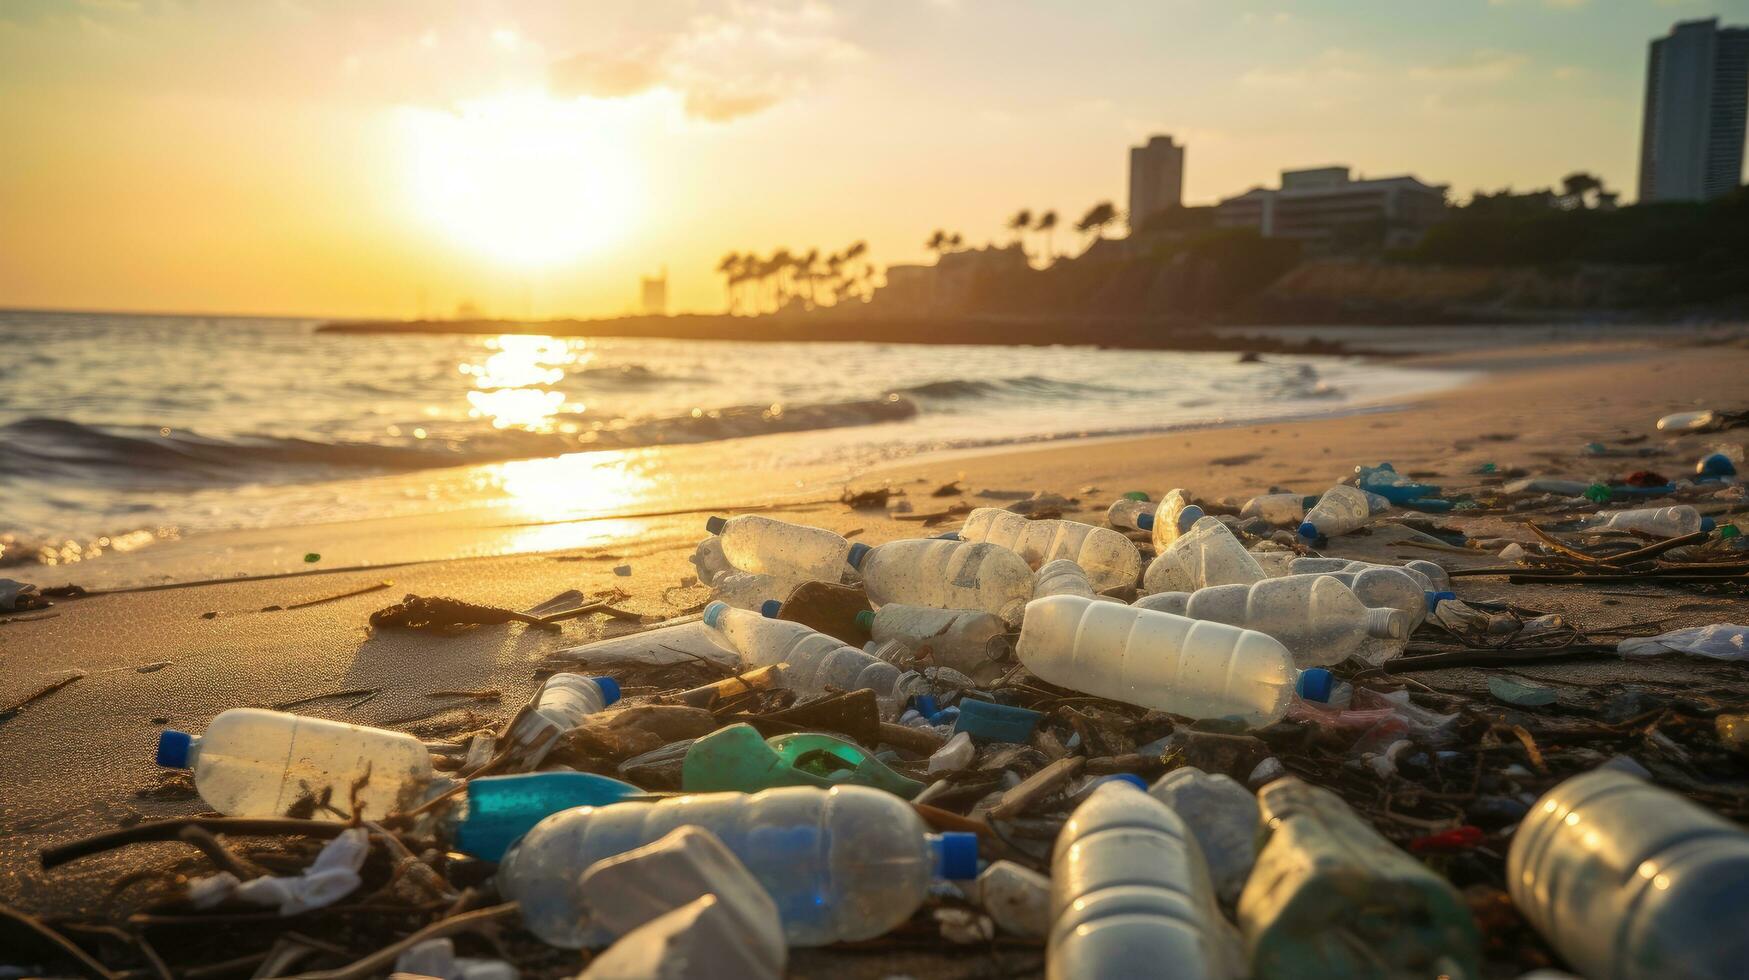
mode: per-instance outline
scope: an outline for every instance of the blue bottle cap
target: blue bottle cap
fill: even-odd
[[[768,599],[761,604],[760,611],[765,618],[772,619],[777,618],[783,604],[781,600],[773,599]]]
[[[1457,597],[1454,591],[1430,591],[1425,593],[1428,612],[1435,611],[1439,602],[1447,600],[1455,600]]]
[[[1196,505],[1187,505],[1180,513],[1178,520],[1178,529],[1181,534],[1188,532],[1196,522],[1206,515],[1203,509]]]
[[[1143,791],[1148,790],[1148,784],[1144,779],[1132,773],[1120,773],[1106,776],[1096,780],[1095,785],[1102,785],[1110,783],[1116,783],[1127,784]]]
[[[1298,533],[1299,537],[1309,540],[1315,540],[1318,536],[1318,532],[1316,526],[1312,523],[1308,521],[1301,523],[1298,528]]]
[[[706,626],[716,627],[720,621],[725,611],[730,608],[726,603],[719,600],[711,602],[705,609],[702,618]]]
[[[931,717],[938,713],[939,709],[938,701],[934,695],[916,695],[912,697],[910,706],[926,717]]]
[[[720,534],[726,525],[726,519],[719,516],[712,516],[707,519],[705,527],[710,534]]]
[[[935,877],[948,880],[968,880],[978,877],[978,834],[965,832],[945,832],[929,837],[936,862]]]
[[[1136,522],[1138,529],[1146,531],[1152,530],[1155,522],[1155,517],[1153,513],[1149,512],[1144,512],[1137,515]]]
[[[1314,667],[1302,671],[1298,678],[1296,687],[1300,697],[1308,701],[1327,702],[1333,690],[1334,682],[1332,674],[1324,668]]]
[[[847,559],[849,564],[854,568],[860,569],[863,561],[872,548],[865,543],[856,542],[851,545]]]
[[[1703,532],[1711,532],[1716,526],[1716,521],[1711,517],[1702,517],[1700,521],[1700,530]]]
[[[621,689],[618,683],[610,676],[597,676],[590,678],[598,687],[603,697],[604,705],[611,705],[617,702],[621,697]]]
[[[175,730],[165,730],[160,735],[155,760],[157,765],[169,768],[187,768],[189,751],[194,738],[188,733]]]

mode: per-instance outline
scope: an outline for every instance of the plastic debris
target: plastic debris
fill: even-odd
[[[438,978],[442,980],[516,980],[521,975],[516,968],[501,960],[456,956],[453,940],[446,938],[433,938],[420,943],[403,952],[395,961],[395,973]]]
[[[782,786],[801,785],[825,788],[842,784],[856,784],[882,789],[908,799],[917,795],[924,788],[923,784],[898,774],[855,743],[821,733],[795,733],[763,739],[750,724],[729,725],[691,743],[683,766],[682,788],[688,792],[732,791],[751,792]]]
[[[1533,707],[1553,704],[1556,700],[1556,692],[1551,688],[1530,684],[1510,676],[1495,674],[1488,677],[1489,692],[1500,701],[1520,707]]]
[[[971,740],[971,736],[964,731],[955,735],[939,750],[930,757],[927,771],[931,774],[960,771],[970,766],[976,753],[976,749]]]
[[[1004,933],[1021,937],[1042,939],[1048,934],[1051,919],[1050,910],[1051,878],[1010,861],[1002,860],[991,863],[977,878],[975,894],[978,904]]]
[[[716,894],[706,894],[639,927],[590,962],[577,980],[776,980],[782,977],[787,950],[774,966],[743,933],[744,925]]]
[[[1334,794],[1290,777],[1273,782],[1258,794],[1267,836],[1237,907],[1253,974],[1259,977],[1478,976],[1480,959],[1476,926],[1460,894],[1443,878],[1389,843]]]
[[[209,908],[231,899],[254,905],[276,908],[281,916],[292,916],[331,905],[355,891],[363,883],[359,873],[370,850],[369,832],[356,827],[343,831],[324,846],[310,866],[301,874],[293,876],[264,876],[242,881],[228,871],[190,881],[188,886],[191,902],[198,908]]]
[[[1187,766],[1169,771],[1149,788],[1149,794],[1172,809],[1197,838],[1217,895],[1226,904],[1236,902],[1256,859],[1259,812],[1256,797],[1226,774],[1210,774],[1194,767]]]
[[[1708,626],[1679,629],[1649,638],[1627,638],[1617,644],[1617,653],[1624,657],[1643,657],[1674,653],[1679,653],[1725,661],[1749,661],[1749,627],[1732,624],[1714,624]]]
[[[1040,712],[1020,707],[998,704],[974,698],[962,698],[958,703],[959,713],[955,726],[955,731],[983,741],[1017,743],[1027,742],[1044,715]]]

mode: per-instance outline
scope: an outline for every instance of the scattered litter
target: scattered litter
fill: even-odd
[[[308,868],[296,876],[264,876],[242,881],[228,871],[188,882],[190,902],[197,908],[211,908],[231,898],[252,905],[277,908],[280,916],[292,916],[331,905],[355,891],[363,883],[359,873],[370,850],[369,831],[356,827],[345,830],[325,845]]]
[[[1731,624],[1714,624],[1709,626],[1680,629],[1652,637],[1623,639],[1617,646],[1617,652],[1624,657],[1642,657],[1673,653],[1681,653],[1718,660],[1735,661],[1749,660],[1749,627]]]
[[[318,553],[314,552],[304,554],[303,559],[304,563],[316,563],[321,561],[322,556]]]
[[[446,597],[423,597],[409,593],[401,602],[372,613],[369,619],[370,626],[375,629],[394,628],[431,631],[443,635],[458,635],[479,626],[519,622],[545,629],[558,629],[556,625],[548,623],[539,618],[503,608],[473,604]]]
[[[1489,676],[1488,685],[1490,693],[1500,701],[1520,707],[1534,707],[1552,704],[1556,702],[1556,692],[1551,688],[1530,684],[1510,676],[1497,674]]]
[[[632,566],[628,564],[621,564],[613,567],[612,571],[614,575],[622,577],[629,577],[632,573]]]

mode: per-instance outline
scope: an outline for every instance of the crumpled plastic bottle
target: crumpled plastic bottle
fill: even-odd
[[[1190,592],[1213,585],[1246,584],[1263,580],[1267,576],[1255,558],[1221,521],[1212,517],[1205,517],[1198,520],[1188,532],[1175,540],[1150,563],[1143,577],[1142,591],[1147,594],[1172,591]]]

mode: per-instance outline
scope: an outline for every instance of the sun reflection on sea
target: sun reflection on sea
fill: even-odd
[[[662,482],[650,473],[656,462],[649,451],[600,451],[549,458],[513,461],[487,467],[488,477],[505,496],[507,512],[526,522],[550,522],[517,530],[512,550],[554,550],[597,546],[628,538],[642,531],[644,524],[636,519],[589,520],[592,516],[639,509],[659,491]]]
[[[588,363],[594,356],[585,340],[573,342],[551,336],[506,334],[485,341],[485,348],[492,352],[478,363],[464,362],[457,367],[461,373],[474,378],[474,389],[466,393],[470,417],[487,419],[497,429],[517,429],[536,432],[576,431],[577,425],[557,420],[561,413],[575,415],[586,410],[583,404],[567,404],[564,393],[551,389],[564,379],[567,368]]]

